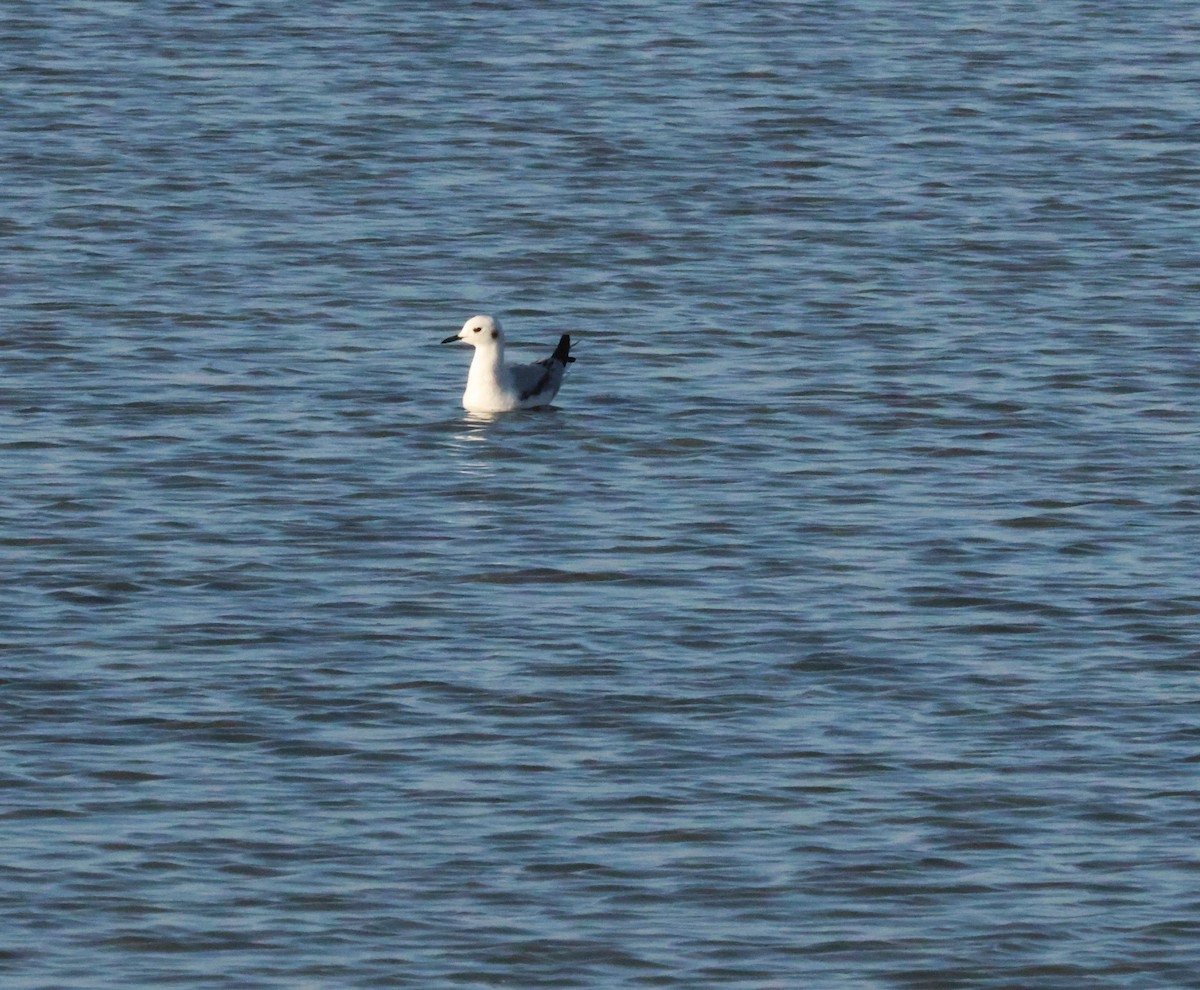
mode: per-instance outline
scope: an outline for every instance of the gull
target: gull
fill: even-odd
[[[548,406],[559,390],[567,364],[576,361],[570,354],[570,336],[564,333],[550,357],[529,365],[507,366],[504,359],[505,335],[498,320],[488,315],[476,315],[466,321],[459,333],[446,338],[441,343],[464,342],[475,348],[462,401],[463,407],[470,412],[491,413]]]

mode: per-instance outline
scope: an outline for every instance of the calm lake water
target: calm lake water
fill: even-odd
[[[1,227],[0,980],[8,990],[279,990],[412,987],[898,989],[1200,988],[1200,352],[1200,7],[1180,2],[603,2],[12,2],[0,14]],[[528,360],[571,331],[578,356],[553,410],[473,420],[459,406],[469,354],[437,343],[475,312],[496,313]]]

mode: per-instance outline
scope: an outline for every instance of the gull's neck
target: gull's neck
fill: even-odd
[[[473,382],[504,382],[504,350],[502,342],[497,341],[484,346],[476,346],[474,354],[468,375],[468,386]]]

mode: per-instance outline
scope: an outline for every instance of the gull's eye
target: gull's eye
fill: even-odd
[[[481,328],[480,327],[476,327],[472,329],[474,333],[476,333],[480,332]]]

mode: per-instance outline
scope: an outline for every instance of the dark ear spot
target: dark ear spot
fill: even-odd
[[[493,339],[497,339],[499,335],[499,331],[497,330],[493,330],[491,335]]]

